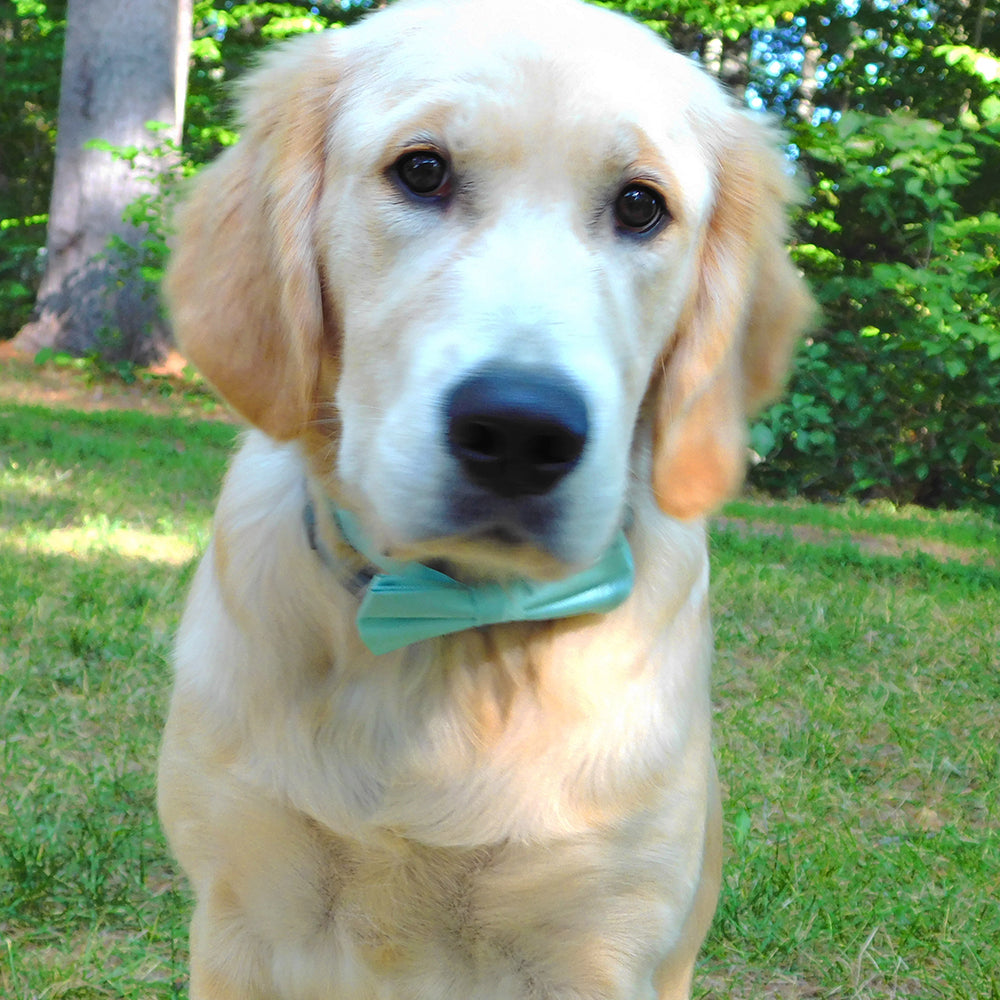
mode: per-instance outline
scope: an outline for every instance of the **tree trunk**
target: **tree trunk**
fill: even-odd
[[[806,123],[811,123],[815,112],[815,97],[819,84],[817,73],[822,56],[822,49],[816,38],[808,31],[802,35],[802,45],[804,54],[800,74],[800,82],[797,94],[796,107],[796,114],[800,120]]]
[[[128,273],[108,250],[110,239],[117,236],[136,248],[144,233],[121,219],[126,206],[155,188],[149,176],[169,162],[162,157],[137,170],[103,150],[84,147],[91,140],[102,140],[117,147],[151,147],[158,141],[145,127],[150,120],[167,124],[166,136],[179,142],[186,88],[193,0],[69,0],[60,92],[55,169],[47,235],[46,266],[35,307],[35,319],[18,333],[15,345],[32,353],[46,346],[79,354],[96,350],[104,356],[147,362],[165,349],[168,340],[154,295],[138,273]]]
[[[720,34],[704,36],[700,57],[703,66],[711,75],[724,84],[733,96],[742,101],[749,81],[749,59],[752,40],[749,33],[734,40],[727,40]]]

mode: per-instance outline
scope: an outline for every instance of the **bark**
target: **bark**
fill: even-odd
[[[815,111],[815,98],[818,88],[817,72],[822,56],[822,48],[814,36],[807,32],[803,35],[802,42],[804,53],[796,104],[796,114],[801,121],[808,123],[812,121]]]
[[[193,0],[69,0],[61,81],[55,169],[46,244],[46,267],[35,306],[35,319],[18,333],[15,346],[33,352],[47,346],[79,354],[96,350],[105,356],[146,362],[165,350],[167,337],[154,296],[138,274],[124,272],[107,247],[114,235],[137,247],[144,233],[121,220],[125,208],[152,187],[145,173],[167,168],[167,160],[152,161],[137,170],[103,150],[84,148],[90,140],[100,139],[119,147],[149,147],[157,142],[145,126],[151,121],[170,123],[166,134],[177,142],[182,125]]]
[[[704,37],[700,56],[702,63],[707,71],[724,85],[739,100],[743,99],[749,80],[749,59],[752,41],[749,35],[730,41],[719,35]]]

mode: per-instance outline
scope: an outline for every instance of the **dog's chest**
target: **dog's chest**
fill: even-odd
[[[433,996],[442,1000],[489,1000],[514,996],[526,998],[641,996],[652,995],[652,968],[663,941],[663,899],[652,901],[647,870],[640,880],[619,872],[617,879],[601,868],[592,844],[535,853],[531,848],[505,846],[472,850],[431,849],[388,838],[378,847],[348,847],[342,840],[328,841],[323,869],[308,880],[316,894],[307,908],[316,921],[312,934],[300,935],[274,963],[280,980],[283,968],[290,995],[335,997],[339,1000]]]

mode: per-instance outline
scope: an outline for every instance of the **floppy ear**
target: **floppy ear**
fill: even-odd
[[[325,149],[337,72],[329,34],[303,36],[273,52],[244,85],[240,104],[243,127],[240,141],[199,174],[179,217],[175,251],[164,284],[176,336],[182,351],[241,415],[277,439],[294,438],[309,421],[314,407],[324,327],[322,284],[314,230],[323,181]]]
[[[701,245],[695,285],[668,351],[662,359],[663,372],[655,388],[653,486],[659,507],[672,516],[687,519],[707,513],[738,489],[746,470],[746,418],[781,389],[797,334],[807,325],[813,302],[786,252],[787,210],[796,193],[772,130],[744,113],[732,112],[728,132],[717,123],[699,128],[716,164],[715,205]]]

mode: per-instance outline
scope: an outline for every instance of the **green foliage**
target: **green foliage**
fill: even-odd
[[[983,79],[963,66],[946,61],[944,47],[964,45],[979,36],[982,44],[995,47],[998,41],[996,17],[979,4],[946,3],[934,6],[902,0],[867,0],[849,5],[833,0],[823,0],[802,9],[802,39],[821,48],[818,103],[838,112],[857,110],[880,116],[909,108],[927,119],[954,121],[964,103],[975,108],[991,91]]]
[[[12,218],[0,219],[0,239],[2,246],[0,257],[0,339],[13,334],[29,319],[36,291],[41,278],[42,266],[42,251],[45,240],[47,215],[37,215],[25,218]]]
[[[51,151],[54,143],[66,5],[65,0],[0,0],[0,123],[0,219],[29,217],[47,211],[47,187],[51,183],[52,163]]]
[[[860,5],[852,15],[828,3],[805,8],[799,27],[804,44],[818,46],[817,87],[806,120],[791,124],[795,149],[812,182],[811,197],[802,214],[797,259],[811,281],[822,308],[820,326],[804,346],[786,398],[766,413],[753,429],[752,443],[765,460],[753,473],[753,482],[782,492],[832,496],[884,496],[930,504],[1000,504],[1000,432],[994,415],[1000,405],[1000,301],[997,296],[1000,234],[1000,104],[994,83],[1000,34],[996,17],[983,6],[939,7],[888,3]],[[782,106],[779,93],[759,90],[773,105]]]
[[[41,274],[49,189],[52,177],[56,119],[66,4],[63,0],[0,0],[0,189],[0,339],[11,336],[28,320]]]
[[[338,2],[261,2],[234,2],[230,0],[195,0],[192,50],[185,118],[184,150],[194,163],[203,163],[213,158],[220,150],[236,141],[236,135],[224,113],[230,106],[233,81],[252,64],[266,46],[303,32],[321,30],[339,23],[356,8],[364,8],[364,3],[349,4],[346,9]]]
[[[787,397],[770,409],[753,430],[752,441],[766,461],[752,474],[755,483],[773,489],[817,495],[880,495],[932,505],[971,502],[1000,506],[1000,428],[994,416],[1000,403],[1000,306],[995,292],[1000,282],[1000,218],[995,211],[966,215],[959,199],[977,181],[996,145],[993,126],[977,129],[951,127],[904,113],[881,117],[853,112],[833,123],[800,131],[807,161],[817,166],[818,182],[805,218],[815,242],[798,246],[800,261],[812,278],[823,310],[823,326],[804,347]]]

